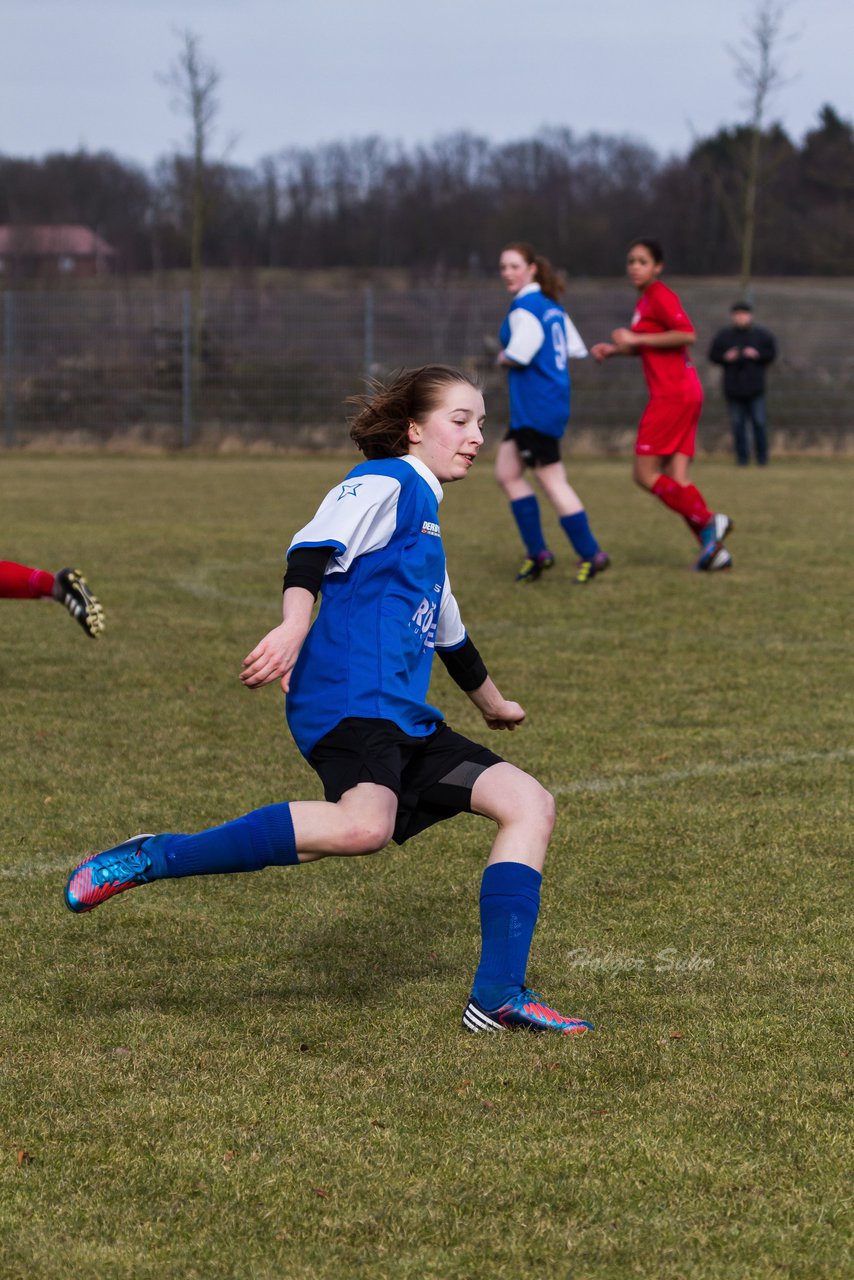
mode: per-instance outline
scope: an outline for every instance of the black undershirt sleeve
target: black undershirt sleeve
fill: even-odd
[[[330,546],[321,547],[298,547],[288,556],[286,572],[283,581],[283,592],[291,587],[301,587],[310,591],[316,600],[329,561],[336,549]]]
[[[488,673],[482,658],[471,639],[467,637],[464,643],[458,648],[452,650],[436,649],[450,676],[463,691],[472,692],[481,686],[487,678]]]

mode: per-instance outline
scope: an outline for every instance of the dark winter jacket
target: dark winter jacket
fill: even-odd
[[[729,398],[750,398],[763,394],[765,389],[765,367],[776,358],[776,343],[772,333],[758,326],[752,325],[747,329],[731,326],[720,330],[711,344],[708,355],[710,361],[723,366],[724,372],[723,386],[725,395]],[[733,347],[742,351],[747,347],[754,347],[759,353],[759,359],[740,357],[732,362],[724,362],[724,353]]]

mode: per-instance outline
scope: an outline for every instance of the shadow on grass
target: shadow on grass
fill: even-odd
[[[453,926],[461,905],[451,885],[433,886],[430,895],[391,891],[387,881],[381,887],[367,882],[350,897],[333,893],[318,919],[319,894],[303,903],[284,891],[254,901],[243,893],[235,911],[230,900],[219,900],[199,916],[197,896],[153,906],[133,916],[100,920],[97,935],[66,935],[65,960],[74,980],[47,989],[48,1000],[66,1013],[96,1010],[101,1014],[148,1010],[165,1014],[192,1013],[204,1008],[213,1017],[249,1007],[292,1012],[295,1006],[322,1004],[328,1008],[372,1007],[387,1002],[389,993],[412,982],[443,981],[460,971],[451,954]],[[473,906],[471,928],[477,926]]]

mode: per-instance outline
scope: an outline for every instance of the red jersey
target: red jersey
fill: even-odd
[[[687,356],[687,348],[678,347],[666,349],[641,346],[639,350],[650,396],[674,398],[691,394],[696,374]],[[645,334],[658,333],[675,330],[693,332],[693,326],[684,310],[677,294],[657,280],[649,284],[640,296],[630,327],[632,332]]]

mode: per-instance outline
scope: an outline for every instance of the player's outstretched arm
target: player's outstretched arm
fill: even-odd
[[[519,368],[526,367],[520,362],[515,360],[507,355],[506,351],[502,350],[498,355],[495,362],[497,367]]]
[[[301,587],[290,587],[283,594],[283,622],[268,633],[244,659],[240,679],[248,688],[259,688],[279,678],[284,692],[288,693],[290,676],[310,627],[314,596],[309,590]]]
[[[494,730],[513,730],[525,720],[526,713],[519,703],[505,699],[488,675],[486,679],[476,690],[468,691],[468,696],[481,713],[487,725]]]
[[[637,354],[640,347],[659,349],[674,349],[692,345],[696,340],[696,332],[692,330],[671,329],[656,333],[637,333],[627,328],[620,328],[613,331],[612,338],[619,354]]]

